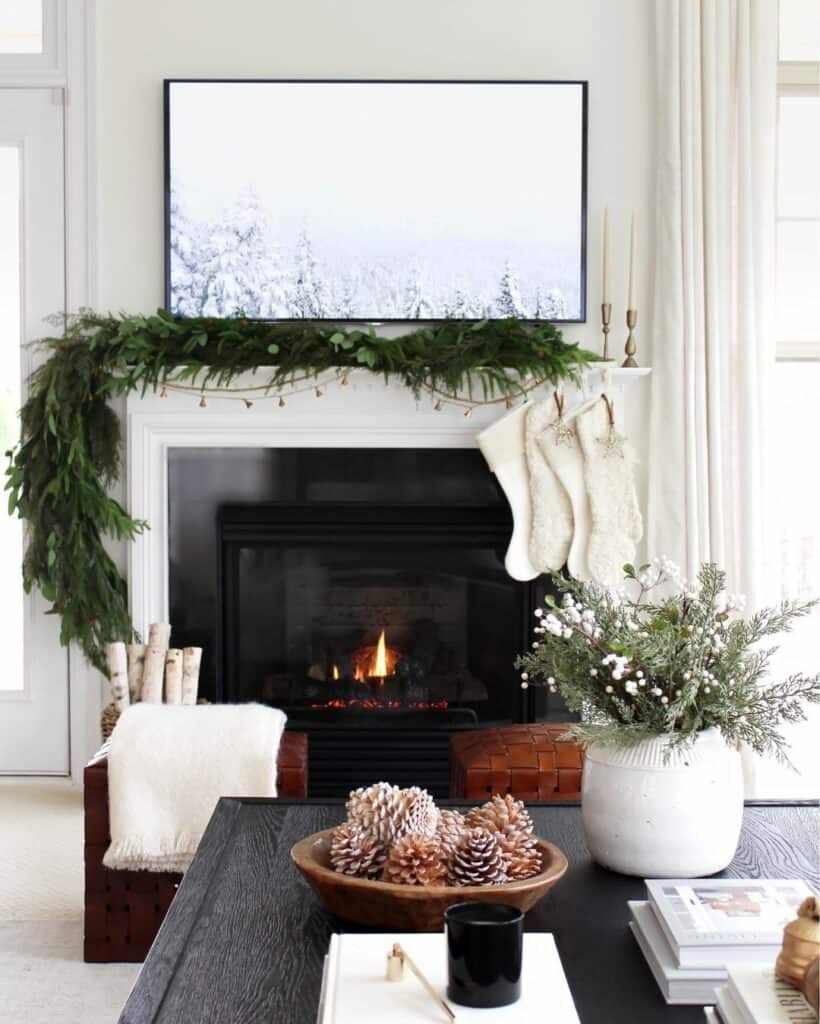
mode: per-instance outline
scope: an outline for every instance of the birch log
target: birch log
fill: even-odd
[[[106,649],[107,665],[112,697],[118,711],[122,712],[130,704],[129,697],[128,668],[126,646],[123,642],[115,642],[107,645]]]
[[[165,678],[164,691],[166,704],[182,704],[182,696],[183,653],[181,649],[170,649],[166,652],[165,665]]]
[[[148,639],[147,644],[151,647],[157,647],[166,650],[169,648],[171,629],[171,625],[167,623],[151,623],[149,627]]]
[[[127,649],[128,671],[128,684],[131,704],[141,700],[145,652],[145,644],[128,644]]]
[[[187,647],[183,649],[182,670],[182,705],[195,705],[197,701],[199,673],[202,653],[202,649],[197,647]]]
[[[142,688],[142,702],[147,703],[163,703],[163,683],[166,653],[165,648],[150,645],[146,647],[145,655]]]

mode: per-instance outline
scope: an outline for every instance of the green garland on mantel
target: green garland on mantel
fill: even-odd
[[[120,475],[121,425],[108,400],[136,389],[143,393],[171,380],[224,388],[246,371],[263,370],[272,389],[288,385],[294,376],[318,373],[333,368],[365,368],[379,375],[398,377],[416,396],[429,387],[454,395],[480,387],[482,398],[520,394],[527,378],[552,382],[578,378],[582,368],[599,357],[564,341],[552,323],[529,324],[514,320],[469,322],[448,321],[387,339],[368,329],[347,329],[310,322],[270,323],[241,319],[179,319],[162,310],[151,316],[105,316],[86,311],[60,322],[61,334],[39,342],[51,355],[34,373],[21,415],[21,438],[7,467],[9,510],[27,521],[27,544],[22,567],[25,590],[39,589],[61,619],[61,643],[77,642],[91,663],[103,670],[105,643],[134,636],[127,603],[127,583],[104,548],[104,538],[131,541],[149,524],[132,518],[108,492]]]

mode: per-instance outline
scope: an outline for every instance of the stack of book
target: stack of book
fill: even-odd
[[[772,967],[781,947],[783,927],[794,918],[800,902],[812,893],[805,882],[796,880],[674,879],[646,881],[648,900],[629,903],[632,918],[630,927],[667,1002],[671,1004],[712,1004],[716,1002],[716,990],[728,983],[727,964],[748,963]]]
[[[394,1024],[425,1024],[446,1019],[417,979],[407,970],[402,981],[386,981],[386,958],[394,943],[399,943],[426,977],[438,996],[446,998],[447,970],[446,936],[441,932],[402,934],[333,934],[325,962],[317,1024],[365,1024],[369,1021]],[[522,996],[515,1004],[490,1011],[453,1005],[459,1024],[475,1021],[487,1022],[488,1013],[494,1024],[501,1024],[541,1019],[548,1005],[550,1024],[580,1024],[552,934],[527,932],[524,936],[522,968]]]
[[[817,1015],[800,993],[790,985],[775,978],[773,968],[751,965],[729,965],[727,984],[716,989],[716,1006],[705,1008],[706,1019],[713,1024],[817,1024]]]

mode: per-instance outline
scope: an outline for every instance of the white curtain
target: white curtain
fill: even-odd
[[[777,3],[772,0],[656,0],[657,80],[657,243],[654,287],[652,413],[649,474],[648,547],[650,555],[665,554],[679,562],[690,579],[702,561],[715,560],[728,571],[730,590],[746,594],[749,607],[766,603],[768,572],[765,403],[774,357],[770,331],[774,278],[774,221],[776,126]]]

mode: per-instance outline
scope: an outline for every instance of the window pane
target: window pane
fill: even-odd
[[[777,231],[777,338],[785,341],[820,340],[820,231],[820,221],[780,221]]]
[[[782,217],[820,217],[820,96],[784,96],[779,99],[778,178],[778,215]]]
[[[0,53],[15,54],[41,53],[43,48],[43,25],[42,0],[2,0],[0,7]]]
[[[21,398],[20,258],[20,154],[16,147],[0,146],[0,452],[5,451],[16,443],[18,436],[18,414]],[[5,568],[0,577],[0,611],[4,624],[0,634],[0,690],[18,690],[23,688],[23,592],[19,569],[22,557],[22,525],[19,519],[8,516],[5,499],[0,514],[0,564]]]
[[[815,0],[780,0],[779,58],[785,61],[820,61],[820,4]]]

